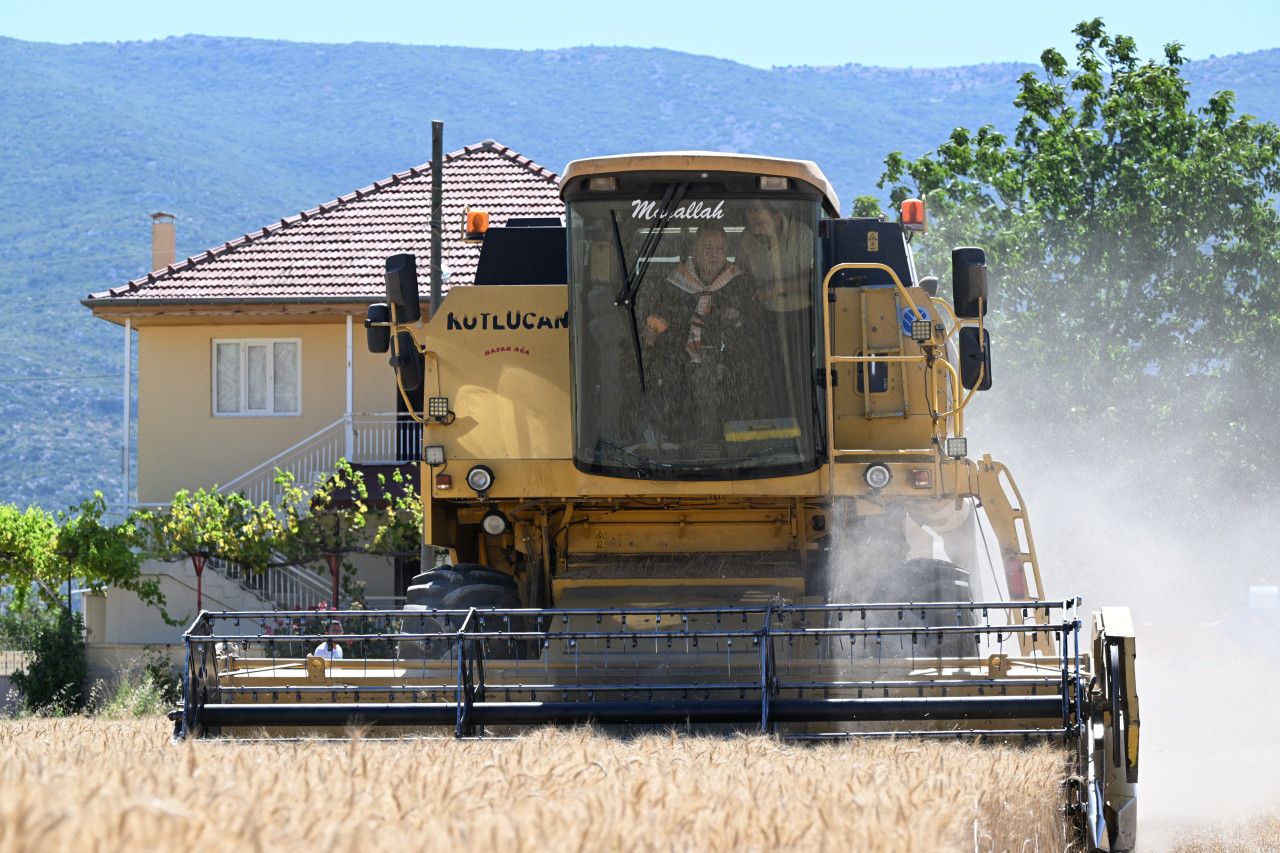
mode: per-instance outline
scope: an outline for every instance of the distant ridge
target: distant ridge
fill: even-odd
[[[1017,76],[1034,66],[1011,63],[952,68],[883,68],[855,65],[758,69],[725,60],[658,49],[588,47],[539,51],[364,44],[328,45],[190,35],[157,41],[55,45],[0,39],[0,172],[5,201],[0,210],[0,378],[0,500],[63,507],[98,489],[118,500],[123,347],[119,330],[93,318],[77,301],[88,293],[119,287],[149,270],[149,214],[162,209],[177,214],[178,257],[193,255],[429,159],[431,119],[445,120],[447,150],[484,138],[500,139],[555,172],[575,157],[643,150],[703,148],[816,159],[847,204],[857,195],[874,194],[883,159],[893,149],[916,157],[944,139],[956,125],[992,124],[1012,132]],[[1224,87],[1237,91],[1237,109],[1266,119],[1280,119],[1280,49],[1192,62],[1184,70],[1199,100]],[[1151,56],[1159,45],[1140,45]]]

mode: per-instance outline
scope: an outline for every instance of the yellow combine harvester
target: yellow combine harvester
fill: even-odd
[[[1073,765],[1066,803],[1090,849],[1133,848],[1139,739],[1133,632],[1127,609],[1102,608],[1083,623],[1074,598],[1050,599],[1041,579],[1023,501],[1003,464],[969,456],[962,415],[974,392],[991,385],[985,259],[977,247],[952,252],[953,303],[935,297],[937,280],[917,274],[909,243],[926,228],[922,202],[904,202],[900,222],[840,216],[834,189],[812,162],[712,153],[670,153],[598,158],[569,163],[561,185],[568,223],[514,222],[485,230],[484,216],[468,216],[470,238],[483,241],[475,286],[452,289],[422,329],[414,258],[398,254],[387,261],[387,304],[373,306],[366,324],[372,349],[391,353],[402,393],[422,392],[424,541],[449,552],[449,563],[415,577],[406,610],[336,613],[362,630],[334,637],[348,649],[342,661],[305,653],[321,637],[271,637],[256,626],[283,613],[202,614],[188,633],[187,693],[178,727],[183,736],[307,730],[359,722],[376,728],[441,727],[461,737],[545,723],[755,728],[798,739],[902,735],[1054,741],[1066,747]],[[252,656],[218,655],[219,644],[247,642]]]

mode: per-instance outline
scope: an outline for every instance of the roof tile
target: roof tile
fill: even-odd
[[[430,162],[280,221],[132,281],[125,286],[90,295],[89,301],[201,298],[232,301],[249,296],[258,299],[324,297],[350,298],[353,302],[376,301],[384,295],[383,263],[387,255],[408,250],[426,258],[430,252]],[[463,208],[468,205],[488,210],[493,224],[500,226],[513,216],[563,216],[557,175],[502,145],[488,141],[445,156],[442,161],[443,219],[442,259],[451,271],[445,287],[472,283],[479,249],[460,240]],[[429,286],[429,271],[425,263],[419,267],[424,286]]]

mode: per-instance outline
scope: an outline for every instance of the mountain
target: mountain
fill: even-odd
[[[717,59],[657,49],[606,48],[524,51],[372,44],[330,45],[189,36],[160,41],[55,46],[0,38],[0,317],[0,501],[63,507],[99,489],[118,501],[123,344],[120,328],[93,319],[78,299],[144,274],[149,267],[150,213],[163,210],[178,216],[178,257],[185,257],[429,159],[431,119],[445,121],[446,151],[492,137],[557,172],[576,157],[660,149],[731,150],[817,160],[848,206],[856,195],[873,194],[884,156],[895,149],[914,157],[934,147],[956,126],[990,123],[1012,132],[1017,77],[1032,66],[1006,64],[936,69],[887,69],[856,65],[759,69]],[[1280,118],[1280,49],[1190,63],[1185,71],[1201,101],[1216,89],[1234,89],[1239,110],[1269,119]]]

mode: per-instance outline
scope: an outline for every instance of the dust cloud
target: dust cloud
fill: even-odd
[[[1249,608],[1249,585],[1280,584],[1280,569],[1269,545],[1271,520],[1280,517],[1280,505],[1263,505],[1225,490],[1176,484],[1159,474],[1177,464],[1154,440],[1149,454],[1134,456],[1130,439],[1124,459],[1106,451],[1120,442],[1102,432],[1087,437],[1096,452],[1069,460],[1044,448],[1026,425],[982,426],[969,445],[1008,464],[1025,499],[1048,597],[1082,596],[1085,613],[1104,605],[1129,605],[1136,625],[1141,723],[1141,759],[1138,802],[1142,850],[1166,850],[1185,834],[1280,812],[1280,742],[1273,729],[1280,715],[1280,611]],[[1142,427],[1129,424],[1130,436]]]
[[[973,457],[988,453],[1009,467],[1025,502],[1047,599],[1082,598],[1081,617],[1103,606],[1129,606],[1136,627],[1141,746],[1138,813],[1141,850],[1168,850],[1187,837],[1221,834],[1231,825],[1280,816],[1280,740],[1274,729],[1280,718],[1280,609],[1250,606],[1250,586],[1280,586],[1280,563],[1273,554],[1271,525],[1280,517],[1280,501],[1259,501],[1257,484],[1215,481],[1193,463],[1214,458],[1212,424],[1187,424],[1178,434],[1178,447],[1143,435],[1141,423],[1125,423],[1123,416],[1108,426],[1080,430],[1070,447],[1048,441],[1039,423],[982,412],[987,401],[978,397],[968,433]],[[904,542],[902,517],[886,517],[837,541],[829,584],[833,597],[869,601],[861,555],[879,555],[884,567],[927,554]],[[1006,597],[998,555],[966,559],[940,543],[933,555],[970,567],[975,600]]]

